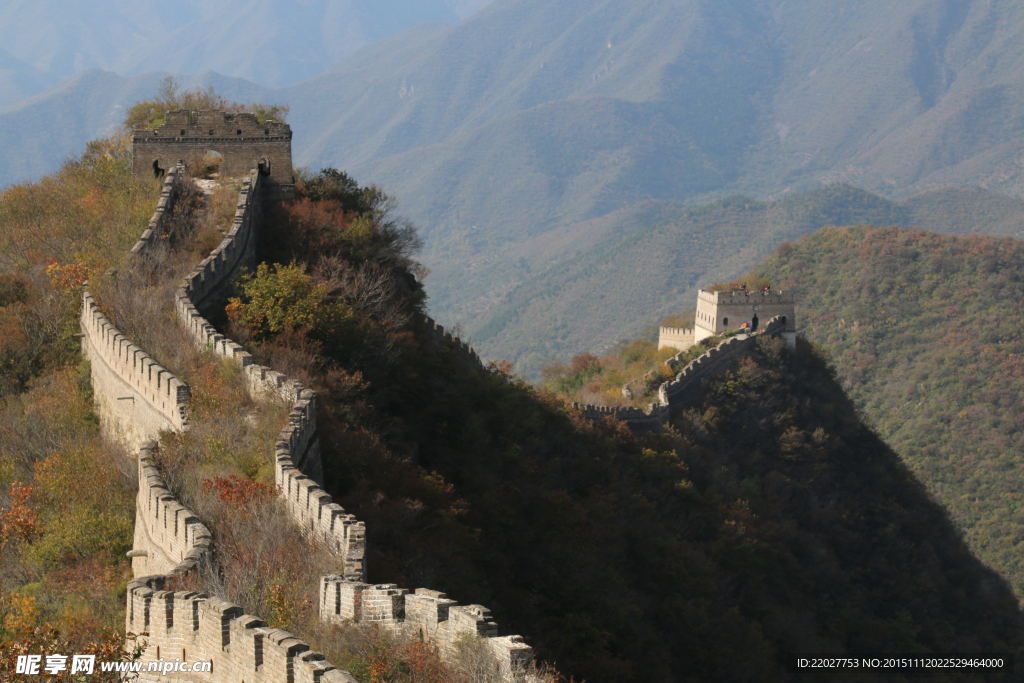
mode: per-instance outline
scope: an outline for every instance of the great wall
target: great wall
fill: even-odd
[[[635,432],[659,431],[668,423],[673,409],[691,401],[699,395],[703,380],[714,376],[741,356],[748,355],[754,350],[758,337],[762,335],[782,336],[787,327],[788,316],[776,316],[766,323],[759,334],[741,334],[728,338],[695,359],[678,371],[674,378],[661,384],[657,391],[657,400],[648,404],[645,409],[628,406],[624,407],[572,403],[573,409],[579,411],[586,420],[597,421],[609,416],[624,423]],[[665,362],[673,371],[677,368],[685,350]]]
[[[169,216],[185,183],[185,167],[168,156],[174,150],[207,145],[186,136],[205,125],[224,150],[225,169],[246,167],[233,224],[221,243],[185,278],[175,294],[176,315],[196,346],[237,364],[244,370],[250,395],[257,400],[282,400],[291,405],[288,421],[272,445],[275,481],[284,506],[299,531],[336,557],[338,572],[321,578],[319,606],[321,619],[329,623],[351,620],[404,631],[437,646],[443,655],[468,635],[483,639],[506,681],[528,679],[534,652],[519,636],[500,636],[487,608],[477,605],[461,606],[438,591],[365,583],[365,526],[322,490],[323,475],[317,434],[315,393],[272,369],[254,363],[252,356],[210,324],[202,312],[224,302],[241,267],[253,267],[264,202],[290,195],[291,166],[290,153],[282,154],[280,143],[292,135],[285,124],[278,124],[266,150],[236,127],[238,145],[232,147],[218,136],[224,126],[237,124],[221,112],[169,112],[164,128],[195,125],[196,129],[179,128],[179,139],[154,141],[167,131],[136,132],[135,160],[144,172],[163,170],[164,184],[155,214],[128,257],[141,264],[164,246]],[[245,683],[355,683],[353,676],[334,667],[302,641],[223,600],[196,593],[164,591],[171,578],[195,571],[213,552],[211,534],[199,518],[175,499],[153,462],[159,432],[187,430],[188,387],[114,327],[85,290],[81,316],[83,354],[90,360],[96,406],[105,435],[123,440],[138,451],[139,486],[132,566],[136,578],[128,585],[126,630],[148,635],[142,662],[176,659],[213,662],[209,673],[177,673],[172,677],[141,673],[140,681],[219,681]],[[646,410],[574,405],[591,421],[611,414],[640,431],[663,426],[672,407],[688,400],[703,379],[753,348],[754,334],[732,337],[695,360],[658,389],[658,401]],[[482,367],[476,352],[428,318],[426,331],[440,345]],[[788,315],[774,316],[761,331],[779,336],[793,329],[792,306]]]
[[[390,584],[365,584],[365,526],[320,488],[323,478],[316,424],[316,395],[298,382],[259,364],[238,344],[220,334],[201,312],[225,300],[241,267],[253,268],[264,203],[291,195],[290,129],[283,123],[266,128],[269,148],[237,128],[237,146],[221,130],[239,123],[223,112],[169,112],[164,128],[135,133],[136,176],[158,168],[165,181],[155,214],[128,257],[140,265],[164,247],[169,217],[184,185],[185,170],[180,161],[167,156],[176,150],[206,148],[208,140],[189,140],[183,127],[178,139],[155,146],[167,126],[209,126],[209,136],[225,151],[223,169],[246,169],[233,224],[222,242],[184,280],[174,296],[177,316],[195,345],[238,364],[246,374],[248,391],[257,400],[286,400],[291,406],[288,421],[268,449],[273,451],[275,479],[284,506],[299,531],[337,558],[338,573],[323,577],[320,593],[321,618],[327,622],[350,619],[408,631],[447,654],[462,637],[482,637],[505,680],[528,679],[533,661],[532,649],[517,636],[500,637],[487,609],[478,605],[460,606],[440,592],[420,588],[412,592]],[[141,674],[140,681],[216,681],[260,683],[356,683],[351,675],[332,666],[306,643],[223,600],[196,593],[164,591],[171,578],[194,572],[213,550],[211,534],[199,518],[174,498],[153,461],[159,432],[187,430],[188,387],[114,327],[85,290],[81,318],[83,353],[90,362],[95,401],[104,433],[138,450],[139,487],[133,549],[129,553],[136,578],[128,585],[126,627],[128,633],[147,633],[142,662],[176,659],[213,662],[209,673]],[[428,318],[426,331],[441,346],[482,367],[476,352]],[[287,155],[281,152],[284,140],[289,141]]]
[[[676,348],[681,352],[664,362],[676,375],[658,387],[655,400],[642,409],[629,406],[602,406],[574,403],[573,407],[586,419],[593,421],[611,417],[623,422],[634,432],[659,431],[667,424],[674,409],[691,401],[698,395],[703,380],[715,375],[738,358],[752,352],[758,336],[765,335],[781,337],[790,348],[795,349],[796,329],[796,296],[791,292],[749,292],[745,290],[709,291],[701,289],[698,296],[694,328],[660,327],[658,348]],[[734,334],[728,338],[679,369],[682,357],[696,344],[720,334]],[[755,330],[751,333],[742,333],[743,322]],[[762,326],[759,316],[771,316]]]

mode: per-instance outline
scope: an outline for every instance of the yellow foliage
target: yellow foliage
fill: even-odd
[[[94,441],[86,441],[55,453],[35,465],[37,496],[45,503],[41,538],[27,551],[32,559],[45,563],[54,562],[70,551],[84,558],[100,553],[118,554],[131,545],[134,519],[133,496],[117,468]]]
[[[10,593],[0,598],[0,613],[3,629],[9,632],[18,632],[35,626],[39,616],[39,611],[34,597],[16,593]]]

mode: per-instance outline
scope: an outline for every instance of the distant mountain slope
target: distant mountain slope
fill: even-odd
[[[129,76],[158,70],[197,74],[211,70],[276,86],[294,83],[321,74],[346,55],[363,46],[424,22],[453,23],[481,9],[489,0],[224,0],[214,3],[191,0],[170,3],[157,0],[116,0],[97,4],[69,3],[56,0],[21,1],[1,0],[0,5],[0,42],[11,54],[50,76],[51,84],[91,68],[101,68]]]
[[[597,234],[597,245],[583,243],[581,252],[574,252],[575,238],[553,242],[548,235],[533,239],[506,253],[500,264],[476,263],[453,241],[449,252],[441,252],[439,281],[466,280],[470,286],[433,295],[453,308],[436,311],[440,319],[463,319],[477,349],[487,357],[507,357],[518,361],[521,371],[534,376],[546,360],[587,351],[603,351],[620,339],[635,337],[643,327],[655,323],[667,314],[694,304],[696,288],[718,279],[729,279],[757,262],[781,243],[825,226],[867,223],[913,227],[944,232],[1021,236],[1024,225],[1024,201],[974,189],[936,190],[898,203],[848,186],[837,185],[764,203],[740,195],[682,212],[659,202],[638,203],[608,218],[618,218],[619,224],[592,221],[577,230]],[[483,282],[506,282],[504,295],[490,300]],[[461,274],[447,271],[462,267]]]
[[[1024,485],[1024,321],[1024,242],[980,236],[943,236],[917,230],[856,228],[827,228],[785,246],[753,271],[782,287],[795,289],[800,294],[799,329],[828,350],[839,378],[860,409],[964,530],[975,553],[1010,578],[1020,599],[1024,594],[1024,514],[1017,498]]]
[[[1009,0],[865,2],[852,6],[839,0],[722,1],[497,0],[458,24],[416,28],[356,51],[318,77],[277,90],[234,81],[229,87],[291,105],[296,162],[346,168],[362,181],[384,184],[428,238],[423,259],[432,270],[433,312],[479,338],[487,354],[523,356],[579,349],[570,315],[558,336],[529,335],[530,350],[510,340],[528,338],[497,323],[526,310],[505,297],[518,286],[548,291],[536,274],[584,250],[600,245],[605,237],[652,229],[649,219],[740,192],[764,200],[844,181],[896,199],[951,185],[968,185],[1014,195],[1024,194],[1024,21]],[[59,146],[73,135],[34,124],[59,118],[45,107],[74,108],[60,88],[33,101],[33,111],[0,113],[0,128],[15,115],[19,131],[0,163],[0,183],[48,168],[76,146]],[[549,291],[566,310],[594,308],[593,285]],[[678,254],[695,263],[725,256],[695,248]],[[755,249],[731,261],[736,273],[756,261]],[[623,322],[596,326],[599,347]],[[789,232],[752,227],[764,243]],[[650,279],[650,271],[635,260],[628,278]],[[937,207],[927,219],[958,231]],[[737,244],[726,237],[708,237],[719,251]],[[656,310],[634,309],[636,316],[656,316]],[[889,223],[884,215],[864,215],[865,219]]]
[[[28,64],[16,58],[8,52],[0,48],[0,111],[4,108],[42,92],[56,83],[57,79],[51,77]]]

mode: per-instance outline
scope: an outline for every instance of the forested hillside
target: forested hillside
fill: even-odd
[[[1024,460],[1024,307],[1024,244],[1019,240],[978,236],[948,236],[896,228],[829,228],[783,246],[752,272],[800,294],[799,329],[827,349],[838,377],[860,410],[963,529],[974,552],[1009,578],[1019,596],[1024,598],[1024,512],[1017,500],[1024,485],[1021,464]]]
[[[452,317],[468,316],[472,323],[466,325],[476,347],[485,355],[514,359],[521,372],[535,378],[549,358],[566,359],[583,351],[602,353],[621,340],[636,337],[642,329],[670,313],[695,304],[697,287],[741,272],[771,252],[780,243],[826,226],[863,223],[896,224],[946,233],[1024,236],[1024,201],[975,189],[934,190],[897,203],[847,185],[836,185],[767,202],[738,195],[676,214],[653,202],[646,207],[642,227],[632,226],[619,214],[580,226],[565,234],[531,240],[498,261],[467,269],[458,278],[473,285],[465,289],[448,288],[456,269],[468,259],[463,242],[435,267],[430,293],[448,302],[459,302]],[[479,301],[486,282],[509,278],[508,293],[488,301],[485,308]],[[517,260],[528,265],[515,272]]]
[[[0,501],[0,680],[14,680],[13,665],[18,654],[94,653],[101,660],[115,660],[125,655],[124,597],[132,566],[124,554],[132,548],[136,483],[133,464],[121,447],[101,439],[93,409],[88,369],[82,366],[78,339],[81,286],[91,272],[103,272],[118,263],[144,229],[160,193],[156,183],[137,184],[130,179],[130,146],[124,138],[95,142],[55,174],[35,183],[10,186],[0,193]]]
[[[861,423],[818,351],[805,344],[795,356],[768,339],[753,358],[720,377],[666,435],[639,439],[612,422],[589,426],[552,393],[539,391],[499,366],[487,368],[431,340],[417,314],[425,292],[415,276],[416,233],[390,212],[386,195],[331,171],[303,176],[297,201],[274,210],[260,249],[268,265],[239,282],[238,295],[218,321],[262,361],[316,388],[327,489],[367,526],[369,581],[440,588],[462,602],[488,605],[504,631],[526,634],[538,653],[568,675],[589,681],[788,680],[784,658],[789,651],[1014,652],[1024,643],[1016,602],[1008,588],[970,555],[950,523],[889,448]],[[88,376],[75,372],[77,287],[87,275],[100,298],[140,340],[160,329],[142,326],[124,302],[159,313],[162,305],[116,266],[155,204],[155,186],[133,184],[123,143],[98,143],[58,176],[3,192],[4,341],[3,425],[9,447],[0,452],[3,634],[35,647],[53,637],[64,647],[87,647],[106,628],[117,649],[132,515],[132,462],[100,441],[89,413]],[[219,413],[239,414],[230,400],[233,373],[203,363],[192,366],[196,429],[180,439],[163,439],[165,473],[174,473],[176,453],[225,505],[243,495],[247,506],[267,505],[265,455],[226,447],[229,430],[215,431]],[[316,618],[315,603],[282,599],[316,588],[290,585],[283,577],[310,572],[295,549],[250,595],[267,593],[265,619],[293,629]],[[372,638],[335,661],[367,683],[410,681],[409,654]],[[202,223],[184,219],[173,248],[199,251],[217,240]],[[232,525],[246,520],[213,517],[218,557],[230,568]],[[213,475],[219,471],[237,473],[231,483]],[[184,251],[167,263],[189,262]]]

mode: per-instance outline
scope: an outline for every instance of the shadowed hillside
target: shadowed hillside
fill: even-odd
[[[976,236],[958,237],[901,229],[828,228],[783,247],[753,271],[784,287],[802,292],[798,318],[808,337],[827,346],[839,377],[857,405],[937,499],[948,508],[975,552],[1010,579],[1019,597],[1024,595],[1024,568],[1020,552],[1024,522],[1017,499],[1024,484],[1020,474],[1024,453],[1024,416],[1019,399],[1024,388],[1024,321],[1019,303],[1024,297],[1024,242]]]

